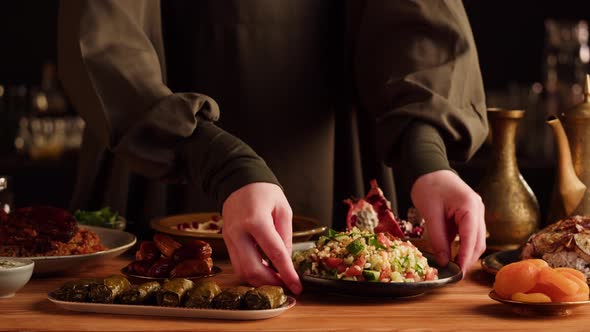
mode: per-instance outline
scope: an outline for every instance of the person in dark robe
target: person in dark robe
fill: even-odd
[[[445,265],[450,257],[450,243],[458,232],[462,241],[457,260],[465,272],[485,250],[484,208],[479,196],[450,168],[449,160],[468,160],[487,137],[486,105],[475,44],[462,1],[398,0],[200,0],[196,1],[118,0],[63,0],[59,6],[59,74],[72,103],[87,122],[72,209],[110,207],[128,218],[130,232],[145,233],[151,217],[194,211],[221,210],[224,223],[223,234],[235,272],[241,279],[254,285],[283,284],[298,294],[302,287],[290,259],[293,213],[314,218],[337,229],[343,227],[346,207],[341,201],[351,196],[362,197],[371,178],[376,178],[391,202],[411,201],[426,221],[438,263]],[[278,273],[262,263],[257,245],[268,255]]]

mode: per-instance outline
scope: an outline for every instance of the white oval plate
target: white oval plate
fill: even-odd
[[[108,248],[107,250],[89,254],[59,256],[18,257],[31,259],[35,262],[34,275],[64,272],[71,270],[79,270],[81,266],[98,262],[102,260],[109,259],[119,256],[135,244],[137,240],[135,235],[127,232],[99,227],[93,226],[81,225],[80,227],[90,230],[98,235],[103,245]]]
[[[296,304],[296,300],[292,296],[287,296],[287,302],[279,308],[263,310],[233,310],[211,309],[204,309],[177,307],[169,307],[142,305],[108,304],[73,302],[61,301],[54,298],[49,294],[48,299],[64,309],[72,311],[100,313],[136,315],[161,316],[195,318],[232,320],[258,320],[271,318],[279,315],[291,308]]]

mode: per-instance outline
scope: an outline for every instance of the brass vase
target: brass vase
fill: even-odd
[[[533,192],[522,176],[517,165],[515,141],[518,124],[524,115],[524,110],[513,110],[490,108],[487,113],[490,127],[492,142],[492,152],[488,163],[488,167],[476,190],[482,198],[485,208],[485,221],[489,236],[487,243],[488,248],[494,250],[504,250],[515,249],[526,241],[531,234],[539,228],[540,212],[538,202]]]

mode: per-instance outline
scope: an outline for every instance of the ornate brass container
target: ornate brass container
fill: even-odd
[[[587,75],[584,92],[584,101],[570,109],[563,112],[557,117],[550,117],[547,122],[553,128],[558,150],[558,166],[555,186],[553,191],[551,204],[548,214],[548,223],[552,223],[564,217],[574,215],[590,215],[590,194],[587,188],[590,186],[590,92],[590,76]]]
[[[487,113],[492,137],[492,151],[486,172],[482,180],[475,189],[481,195],[485,208],[485,220],[487,229],[490,235],[486,242],[489,249],[496,250],[515,249],[527,240],[530,235],[538,229],[540,216],[539,206],[536,197],[522,176],[517,165],[515,143],[516,132],[519,121],[524,115],[524,110],[510,110],[490,108]]]

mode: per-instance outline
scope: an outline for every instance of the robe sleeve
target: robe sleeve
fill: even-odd
[[[406,186],[411,186],[420,175],[442,169],[450,169],[449,160],[466,161],[473,155],[484,141],[488,131],[484,91],[476,49],[469,22],[461,1],[457,0],[433,1],[429,0],[365,1],[355,43],[354,66],[360,105],[376,116],[378,150],[385,162],[392,165]]]
[[[58,64],[61,80],[68,95],[77,110],[85,120],[88,128],[101,144],[126,160],[133,171],[148,177],[192,182],[216,199],[220,206],[230,193],[244,185],[254,182],[279,183],[264,161],[245,143],[213,124],[219,117],[219,107],[215,101],[204,93],[188,92],[174,93],[165,85],[165,66],[159,1],[145,0],[63,0],[60,4],[60,11],[58,35]]]

